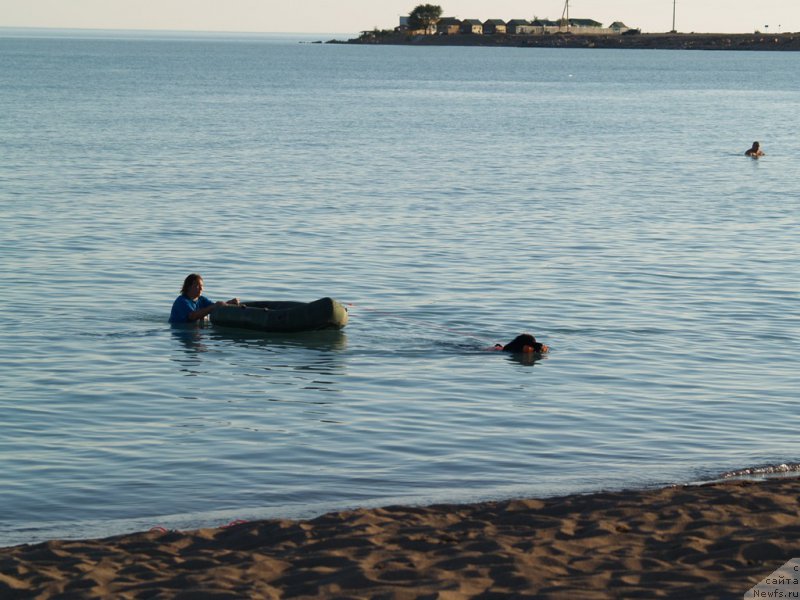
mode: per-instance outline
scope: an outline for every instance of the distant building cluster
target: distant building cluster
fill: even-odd
[[[413,30],[409,28],[409,17],[401,16],[399,25],[395,31],[419,35],[431,34],[444,35],[456,35],[460,34],[481,35],[509,34],[514,35],[541,35],[570,32],[578,34],[601,34],[608,35],[624,33],[632,29],[619,21],[614,22],[606,28],[599,22],[589,19],[563,19],[556,21],[537,18],[531,21],[523,19],[513,19],[507,22],[501,19],[489,19],[482,22],[476,19],[466,19],[462,20],[452,17],[442,17],[436,23],[435,31],[431,29]]]

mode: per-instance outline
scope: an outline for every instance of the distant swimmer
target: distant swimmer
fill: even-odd
[[[173,303],[169,322],[174,324],[195,322],[202,319],[212,312],[214,308],[228,304],[240,305],[239,298],[234,298],[226,302],[220,301],[214,302],[201,294],[204,288],[203,278],[198,274],[194,273],[187,276],[184,281],[180,296]]]
[[[764,155],[763,151],[761,151],[759,141],[754,141],[752,147],[745,152],[745,155],[750,157],[757,158]]]
[[[491,350],[505,351],[511,353],[540,354],[546,353],[550,350],[547,345],[537,342],[534,336],[530,334],[525,333],[519,335],[506,345],[496,344]]]

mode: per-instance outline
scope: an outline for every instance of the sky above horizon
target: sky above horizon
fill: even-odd
[[[401,15],[406,15],[420,2],[412,0],[338,0],[297,0],[291,2],[267,0],[0,0],[0,27],[24,27],[242,32],[353,33],[374,28],[387,29],[395,27]],[[751,33],[756,30],[769,33],[800,32],[800,0],[675,0],[676,30],[683,32]],[[595,19],[606,25],[618,20],[647,32],[663,32],[672,29],[673,0],[570,0],[570,17]],[[446,0],[442,2],[425,0],[442,7],[444,16],[485,20],[489,18],[560,18],[565,0]]]

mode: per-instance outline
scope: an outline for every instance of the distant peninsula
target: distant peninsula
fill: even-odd
[[[696,33],[680,33],[675,30],[675,20],[673,12],[673,31],[666,33],[642,33],[640,29],[627,26],[620,20],[605,27],[596,20],[569,18],[569,0],[565,0],[564,10],[559,20],[543,19],[536,17],[532,20],[522,19],[491,19],[485,20],[442,17],[442,6],[429,4],[418,5],[406,16],[400,17],[399,26],[389,30],[362,31],[359,37],[342,42],[333,39],[331,43],[401,45],[578,48],[683,49],[688,50],[800,50],[800,33],[786,33],[770,34],[757,31],[752,34]]]
[[[767,34],[677,33],[597,34],[558,33],[550,34],[469,34],[447,35],[413,34],[392,31],[384,33],[365,32],[357,38],[333,43],[438,46],[461,46],[508,47],[654,49],[713,50],[788,51],[800,51],[800,33]]]

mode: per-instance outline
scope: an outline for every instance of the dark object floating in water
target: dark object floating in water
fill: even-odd
[[[327,297],[311,302],[275,301],[243,301],[244,306],[226,305],[214,309],[210,316],[213,325],[260,330],[270,332],[296,332],[343,328],[348,320],[348,313],[344,306],[332,298]]]

